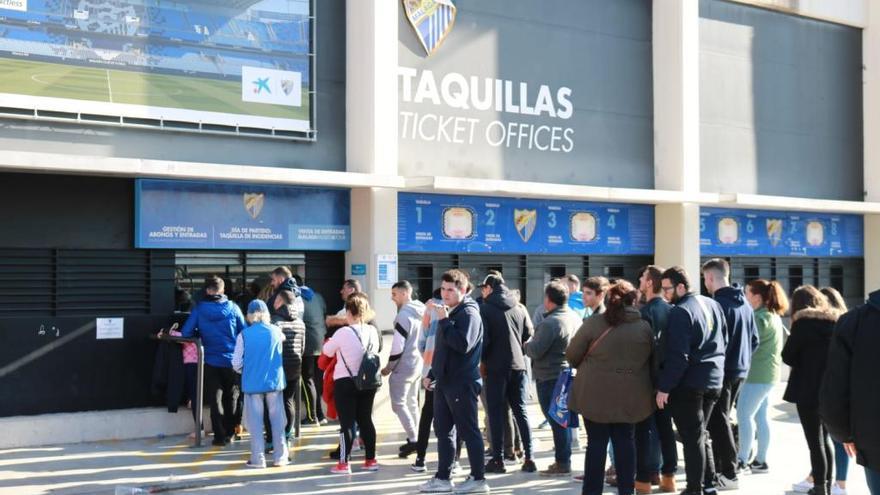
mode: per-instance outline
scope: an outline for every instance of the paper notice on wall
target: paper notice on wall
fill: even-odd
[[[397,282],[398,272],[398,263],[396,254],[391,254],[383,255],[381,254],[377,256],[377,288],[382,289],[389,289]]]
[[[122,339],[123,337],[124,318],[96,318],[96,339]]]

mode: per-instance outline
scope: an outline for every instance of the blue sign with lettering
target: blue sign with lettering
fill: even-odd
[[[333,250],[350,250],[350,190],[269,185],[138,179],[136,183],[135,246],[139,248],[164,249]]]
[[[700,208],[700,236],[701,254],[711,256],[798,256],[821,257],[862,257],[864,234],[862,217],[857,215],[727,209],[713,208]]]
[[[403,252],[461,252],[484,253],[552,254],[654,254],[654,210],[652,206],[544,200],[406,193],[398,193],[398,251]]]

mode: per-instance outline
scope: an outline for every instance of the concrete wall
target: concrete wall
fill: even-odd
[[[312,143],[236,137],[201,135],[127,128],[83,126],[0,119],[0,149],[8,151],[16,150],[52,152],[79,155],[102,156],[202,162],[221,164],[240,164],[343,171],[345,167],[345,0],[321,0],[316,3],[318,23],[317,55],[317,142]]]
[[[700,99],[702,190],[708,192],[750,193],[861,201],[863,197],[862,108],[862,62],[861,31],[857,29],[718,0],[700,0]]]

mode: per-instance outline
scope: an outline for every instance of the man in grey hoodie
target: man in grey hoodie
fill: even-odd
[[[424,303],[412,299],[413,288],[405,279],[394,284],[391,289],[392,299],[399,310],[395,319],[392,344],[388,365],[381,371],[384,376],[389,376],[389,391],[392,408],[399,420],[407,436],[406,443],[400,447],[399,457],[404,458],[417,451],[418,427],[417,423],[419,415],[418,400],[418,389],[422,366],[422,358],[417,345],[421,328],[422,317],[425,311]]]

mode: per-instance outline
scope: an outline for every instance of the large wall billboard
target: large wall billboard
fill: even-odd
[[[312,128],[310,105],[311,0],[218,0],[206,1],[122,0],[18,0],[0,2],[0,106],[29,110],[236,127],[308,133]]]

